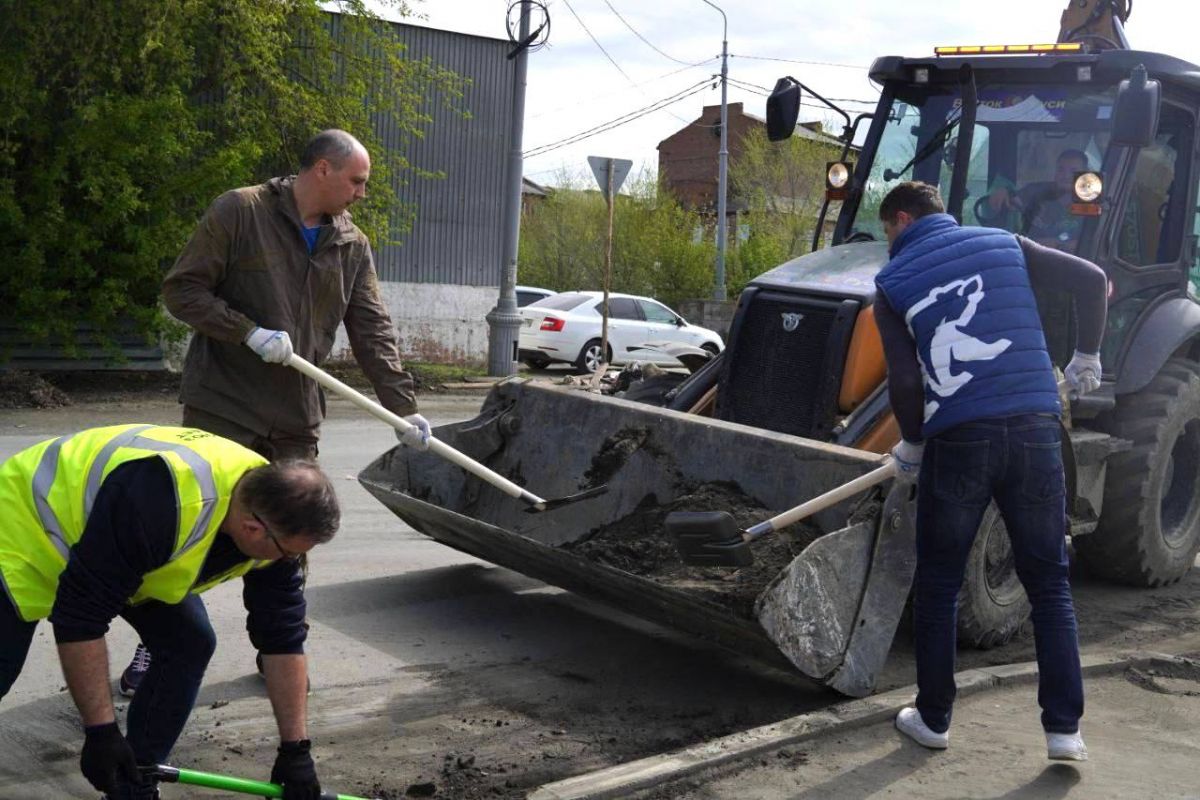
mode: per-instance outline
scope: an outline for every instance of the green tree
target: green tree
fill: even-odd
[[[378,244],[404,234],[411,211],[396,210],[391,175],[421,172],[400,153],[383,151],[373,130],[381,117],[410,137],[421,137],[429,120],[430,98],[454,105],[461,99],[462,81],[429,61],[408,59],[393,27],[372,14],[365,0],[342,0],[332,16],[314,0],[62,0],[51,2],[0,1],[0,221],[0,290],[6,321],[35,336],[70,341],[78,322],[106,333],[129,321],[152,341],[167,325],[158,305],[159,281],[209,202],[222,191],[296,169],[302,142],[321,128],[341,127],[357,135],[374,155],[371,195],[354,218]],[[373,2],[405,15],[409,7],[399,0]]]
[[[651,173],[644,171],[627,184],[626,193],[618,195],[614,213],[612,291],[651,296],[673,305],[685,299],[706,296],[711,288],[715,250],[710,242],[696,240],[702,224],[699,216],[682,208],[668,193],[660,190]],[[608,211],[601,192],[588,188],[580,175],[560,174],[559,185],[545,200],[537,203],[523,217],[520,241],[519,282],[558,290],[598,290],[602,288]]]
[[[824,200],[826,163],[836,158],[841,152],[831,144],[796,135],[782,142],[771,143],[762,129],[755,129],[743,138],[743,151],[730,168],[730,180],[735,194],[748,208],[738,221],[750,232],[731,251],[727,273],[729,296],[736,296],[753,277],[809,251],[818,216]],[[830,218],[836,218],[837,206],[830,208]]]

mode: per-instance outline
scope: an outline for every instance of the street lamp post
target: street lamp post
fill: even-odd
[[[727,18],[723,10],[709,0],[701,0],[722,14],[723,20],[723,32],[721,74],[720,138],[717,211],[717,258],[713,294],[714,300],[723,301],[727,299],[725,280],[725,259],[727,244],[727,176],[728,154],[727,81],[727,64],[728,53],[727,40]]]

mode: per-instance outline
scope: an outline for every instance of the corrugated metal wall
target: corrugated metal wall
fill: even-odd
[[[467,119],[435,98],[427,99],[427,109],[433,118],[424,138],[405,137],[383,121],[376,129],[385,146],[401,150],[411,163],[423,169],[444,174],[442,179],[401,175],[396,178],[395,190],[399,200],[414,204],[417,213],[411,232],[403,237],[403,244],[376,246],[377,267],[383,280],[417,283],[438,283],[478,286],[498,286],[502,256],[506,161],[511,113],[513,63],[505,58],[512,45],[505,41],[399,24],[396,26],[413,59],[429,58],[436,64],[470,80],[462,104],[471,114]]]

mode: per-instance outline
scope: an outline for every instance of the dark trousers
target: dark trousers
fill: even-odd
[[[222,417],[192,406],[184,405],[182,423],[184,427],[196,428],[229,439],[254,451],[271,461],[286,459],[316,460],[318,455],[318,441],[314,436],[277,434],[270,436],[263,436]]]
[[[129,706],[125,733],[139,763],[149,765],[166,761],[192,710],[206,667],[216,647],[216,638],[202,600],[197,595],[189,595],[177,606],[152,601],[126,608],[121,615],[136,631],[152,653],[151,665]],[[0,592],[0,699],[6,694],[23,668],[36,624],[22,621],[7,598]]]
[[[1039,675],[1039,700],[1044,731],[1059,733],[1077,732],[1084,705],[1076,621],[1070,589],[1066,540],[1065,484],[1059,423],[1055,419],[1037,414],[970,422],[932,437],[927,443],[918,486],[917,545],[914,616],[918,688],[917,706],[927,726],[935,732],[948,731],[956,689],[954,680],[957,600],[971,546],[988,504],[995,499],[1012,543],[1017,573],[1031,602]]]

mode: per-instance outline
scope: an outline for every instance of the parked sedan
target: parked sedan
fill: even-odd
[[[523,307],[556,294],[556,292],[542,288],[517,285],[515,289],[518,307]]]
[[[609,322],[607,359],[601,354],[602,292],[563,292],[519,309],[523,322],[519,335],[519,359],[530,367],[541,368],[555,362],[573,363],[580,373],[594,372],[603,360],[615,365],[639,360],[677,367],[680,362],[659,348],[642,349],[645,343],[676,342],[700,347],[712,353],[719,353],[724,347],[721,337],[714,331],[689,323],[668,307],[650,298],[614,293],[609,294]]]

